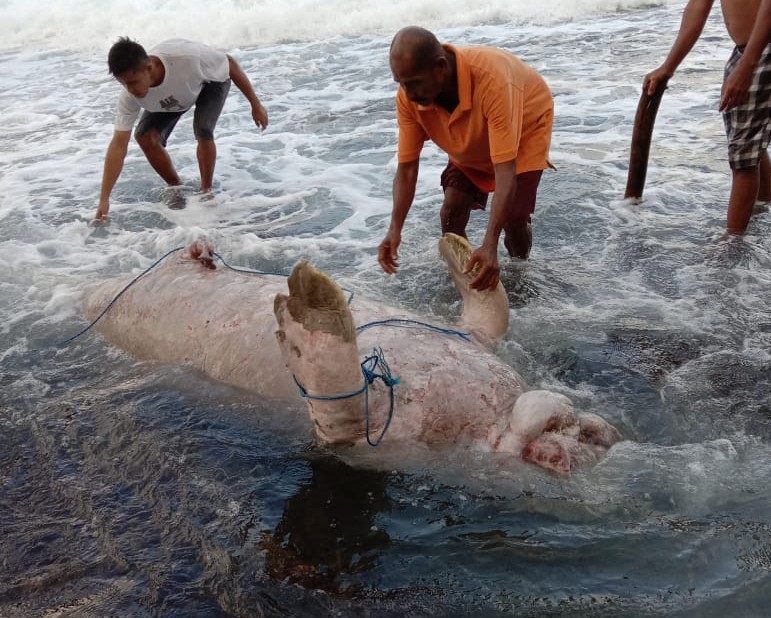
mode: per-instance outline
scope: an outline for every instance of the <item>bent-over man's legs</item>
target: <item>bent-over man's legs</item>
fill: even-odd
[[[475,209],[484,209],[486,205],[488,194],[482,191],[452,163],[450,161],[441,176],[441,185],[444,191],[444,199],[440,214],[441,228],[442,234],[449,233],[454,233],[466,238],[466,229],[470,216],[471,211]]]
[[[466,228],[472,210],[485,208],[488,194],[482,191],[454,165],[450,162],[442,173],[441,182],[444,192],[444,199],[440,214],[442,234],[450,232],[466,237]],[[535,209],[537,189],[542,175],[542,169],[516,175],[517,185],[513,204],[509,204],[509,217],[504,227],[504,244],[510,256],[527,260],[532,244],[531,216]]]
[[[211,191],[217,151],[214,136],[214,129],[223,108],[230,86],[230,80],[222,82],[210,82],[205,84],[196,101],[193,124],[194,131],[197,141],[197,157],[201,179],[200,191],[204,192]]]
[[[444,192],[444,198],[442,207],[440,212],[441,230],[443,235],[447,233],[453,233],[467,238],[466,229],[470,216],[474,201],[472,196],[468,193],[453,187],[447,187]]]
[[[504,225],[504,244],[510,256],[524,259],[528,258],[532,244],[532,237],[531,216],[535,210],[537,191],[542,174],[542,170],[535,170],[516,175],[517,183],[514,203],[510,207],[510,214],[508,222]]]
[[[168,139],[176,124],[184,112],[152,112],[144,111],[135,130],[135,137],[150,164],[166,183],[173,186],[181,184],[180,179],[174,167],[170,157],[165,147]]]

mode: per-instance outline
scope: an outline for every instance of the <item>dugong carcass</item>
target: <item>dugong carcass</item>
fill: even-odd
[[[201,239],[163,262],[126,289],[127,280],[105,282],[87,289],[84,302],[86,315],[93,320],[122,292],[95,326],[107,340],[139,359],[188,363],[216,379],[273,398],[299,402],[305,397],[316,438],[325,443],[351,443],[378,440],[397,440],[406,447],[417,441],[438,448],[467,448],[511,454],[561,474],[568,474],[574,466],[596,462],[621,435],[614,427],[595,414],[576,412],[568,397],[551,391],[529,390],[524,379],[488,347],[508,330],[508,300],[501,283],[492,291],[478,292],[470,287],[471,276],[463,272],[472,250],[466,239],[448,233],[438,244],[463,302],[460,330],[441,329],[417,316],[359,297],[350,299],[334,281],[303,259],[288,277],[239,272],[214,266],[212,245]]]

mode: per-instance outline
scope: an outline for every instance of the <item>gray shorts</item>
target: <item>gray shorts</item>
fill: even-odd
[[[194,112],[193,127],[196,138],[214,140],[214,129],[222,110],[229,91],[231,81],[227,80],[223,82],[209,82],[204,85],[196,100]],[[142,114],[134,133],[137,138],[152,130],[158,131],[162,145],[165,147],[168,139],[179,119],[187,110],[176,112],[150,112],[145,110]]]
[[[771,44],[766,46],[753,75],[753,80],[748,92],[748,98],[744,103],[722,112],[728,141],[728,158],[731,169],[745,169],[758,165],[761,156],[768,148],[771,137]],[[724,81],[742,57],[742,49],[736,47],[725,68]]]

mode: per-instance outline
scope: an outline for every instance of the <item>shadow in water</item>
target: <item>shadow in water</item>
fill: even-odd
[[[374,524],[377,513],[389,508],[390,501],[386,493],[387,473],[352,468],[332,456],[322,456],[309,461],[313,473],[308,483],[286,502],[282,518],[273,533],[265,533],[261,541],[261,548],[266,551],[266,569],[270,577],[310,589],[318,589],[348,597],[355,595],[362,589],[348,578],[369,571],[375,564],[381,551],[388,547],[390,540],[389,535]]]

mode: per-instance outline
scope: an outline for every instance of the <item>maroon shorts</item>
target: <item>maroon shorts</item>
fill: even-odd
[[[542,170],[536,170],[517,175],[517,189],[511,211],[512,222],[529,222],[535,209],[537,189],[542,175]],[[488,194],[478,187],[456,166],[450,161],[441,176],[441,186],[445,189],[450,187],[472,196],[472,209],[486,209]]]
[[[449,187],[456,189],[473,197],[473,202],[472,209],[485,209],[488,197],[488,193],[481,190],[456,166],[452,162],[448,161],[448,163],[441,175],[441,186],[445,189]]]

